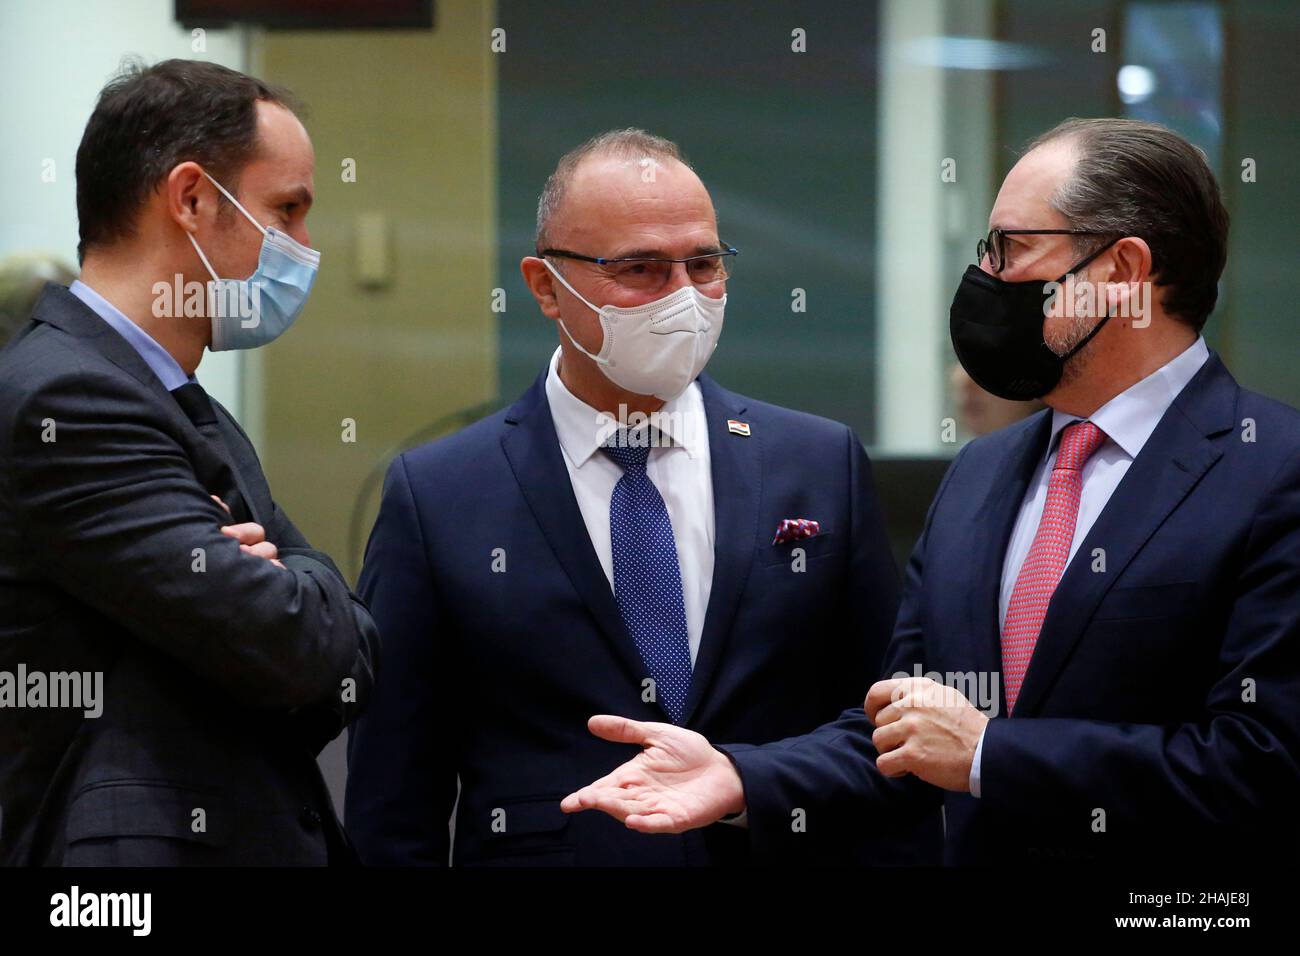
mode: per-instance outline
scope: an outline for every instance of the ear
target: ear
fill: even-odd
[[[1146,241],[1138,237],[1130,236],[1119,240],[1112,247],[1110,256],[1114,271],[1107,281],[1127,283],[1146,281],[1150,276],[1152,261],[1151,251]]]
[[[188,161],[179,164],[169,173],[162,187],[164,204],[168,215],[182,229],[190,233],[196,232],[199,223],[215,219],[218,203],[216,190],[203,174],[200,166],[196,162]]]
[[[1109,309],[1125,315],[1131,314],[1126,309],[1135,308],[1145,300],[1142,290],[1144,284],[1150,280],[1152,261],[1150,246],[1140,237],[1129,236],[1119,240],[1110,249],[1101,272],[1094,281],[1107,283],[1106,295]]]
[[[523,278],[543,314],[556,321],[561,317],[555,289],[556,284],[553,276],[542,259],[533,255],[521,259],[520,268]]]

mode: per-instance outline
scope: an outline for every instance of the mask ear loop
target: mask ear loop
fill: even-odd
[[[267,230],[251,216],[238,200],[204,170],[200,171],[265,237]],[[187,236],[198,254],[203,264],[215,282],[221,281],[192,234],[187,232]]]
[[[548,260],[544,258],[542,261],[555,278],[559,280],[561,284],[585,305],[599,316],[601,310],[593,305],[579,293],[572,286]]]
[[[219,324],[215,321],[215,316],[211,316],[214,306],[215,287],[221,282],[201,248],[192,234],[187,232],[187,236],[202,262],[212,278],[212,285],[208,286],[207,306],[213,326],[213,341],[215,342],[218,335],[222,335]]]
[[[220,282],[219,278],[211,266],[208,260],[195,239],[192,233],[187,232],[187,236],[200,258],[203,264],[211,276],[214,282]]]
[[[1107,308],[1107,314],[1092,329],[1086,337],[1059,359],[1063,363],[1071,358],[1085,347],[1099,332],[1112,316]],[[1063,283],[1067,277],[1088,265],[1109,248],[1120,240],[1117,238],[1108,243],[1072,267],[1057,280],[1058,285]]]
[[[1067,277],[1088,265],[1104,252],[1121,239],[1116,238],[1104,245],[1093,253],[1066,270],[1056,281],[1059,284],[1064,282]]]
[[[202,170],[203,174],[257,229],[265,236],[268,230],[258,222],[238,201],[234,196],[204,170]]]
[[[572,287],[557,270],[553,267],[549,261],[543,258],[543,263],[553,275],[569,291],[585,305],[599,316],[602,316],[601,310],[594,306]],[[558,323],[571,343],[583,354],[599,364],[607,366],[613,366],[608,358],[602,358],[590,352],[577,342],[571,334],[562,319],[557,319]]]

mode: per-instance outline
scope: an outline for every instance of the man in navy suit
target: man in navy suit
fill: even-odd
[[[879,668],[897,608],[897,581],[865,452],[850,428],[736,395],[699,374],[719,338],[732,250],[720,242],[710,195],[671,142],[634,129],[597,137],[562,158],[539,203],[537,249],[520,267],[543,313],[558,324],[559,347],[533,386],[513,406],[445,440],[404,453],[391,466],[358,589],[374,612],[391,663],[350,743],[346,823],[365,863],[459,864],[698,865],[795,860],[812,863],[921,861],[939,858],[937,811],[906,832],[851,815],[770,856],[752,853],[743,817],[669,840],[632,832],[604,816],[568,817],[559,806],[564,795],[635,750],[586,732],[592,711],[615,710],[729,739],[766,739],[808,732],[860,699]]]
[[[814,733],[766,745],[736,744],[716,749],[692,730],[607,716],[592,718],[596,733],[645,747],[632,761],[565,799],[567,812],[599,807],[639,832],[681,832],[744,808],[755,848],[773,849],[800,838],[787,826],[792,806],[814,814],[853,805],[868,816],[943,802],[946,812],[945,858],[951,863],[1012,864],[1040,861],[1244,858],[1296,852],[1300,775],[1300,412],[1241,388],[1200,336],[1225,262],[1228,217],[1201,151],[1164,127],[1124,120],[1069,120],[1038,139],[1004,181],[978,254],[954,298],[950,322],[957,355],[978,384],[1010,400],[1042,395],[1049,409],[964,447],[946,473],[910,561],[898,620],[884,670],[863,703]]]

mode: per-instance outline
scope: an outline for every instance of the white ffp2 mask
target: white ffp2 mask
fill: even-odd
[[[565,334],[578,350],[592,359],[613,383],[632,393],[654,396],[668,402],[680,395],[703,370],[715,348],[723,325],[726,295],[716,299],[703,295],[693,286],[686,286],[658,300],[635,307],[595,306],[578,293],[548,261],[543,260],[546,266],[565,288],[598,315],[603,333],[603,344],[599,353],[593,354],[581,346],[569,332],[562,319],[558,321]]]

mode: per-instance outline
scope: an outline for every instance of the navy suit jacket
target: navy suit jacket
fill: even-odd
[[[600,812],[565,815],[558,804],[566,794],[605,775],[637,751],[598,739],[585,728],[591,714],[612,713],[648,721],[668,721],[660,705],[642,700],[643,663],[625,627],[577,505],[545,396],[543,374],[517,404],[448,438],[404,453],[391,464],[359,587],[384,635],[387,664],[369,711],[351,734],[345,822],[365,863],[447,864],[449,851],[448,821],[455,803],[454,863],[691,865],[755,862],[748,830],[724,824],[672,838],[639,834]],[[889,551],[866,454],[849,427],[738,396],[702,377],[715,500],[716,542],[712,589],[683,723],[713,739],[764,741],[809,731],[861,700],[879,668],[897,609],[897,572]],[[778,857],[818,863],[939,859],[938,812],[907,832],[869,820],[853,810],[855,819],[813,821]],[[773,546],[774,531],[785,517],[819,520],[820,536]],[[730,433],[726,419],[747,421],[750,437]],[[803,549],[806,568],[799,572],[794,547]]]
[[[1296,852],[1300,782],[1300,412],[1239,387],[1217,356],[1213,354],[1168,410],[1087,535],[1054,593],[1012,717],[1006,718],[1004,697],[984,734],[980,798],[938,790],[911,777],[889,782],[876,771],[866,715],[854,709],[810,735],[762,747],[727,747],[744,779],[751,828],[759,845],[789,841],[782,822],[793,805],[856,803],[864,813],[942,800],[946,810],[946,860],[956,864],[1149,858],[1162,861]],[[1000,671],[999,590],[1003,558],[1023,496],[1049,439],[1050,411],[966,445],[948,470],[908,565],[900,614],[883,673],[924,671],[985,675]]]

